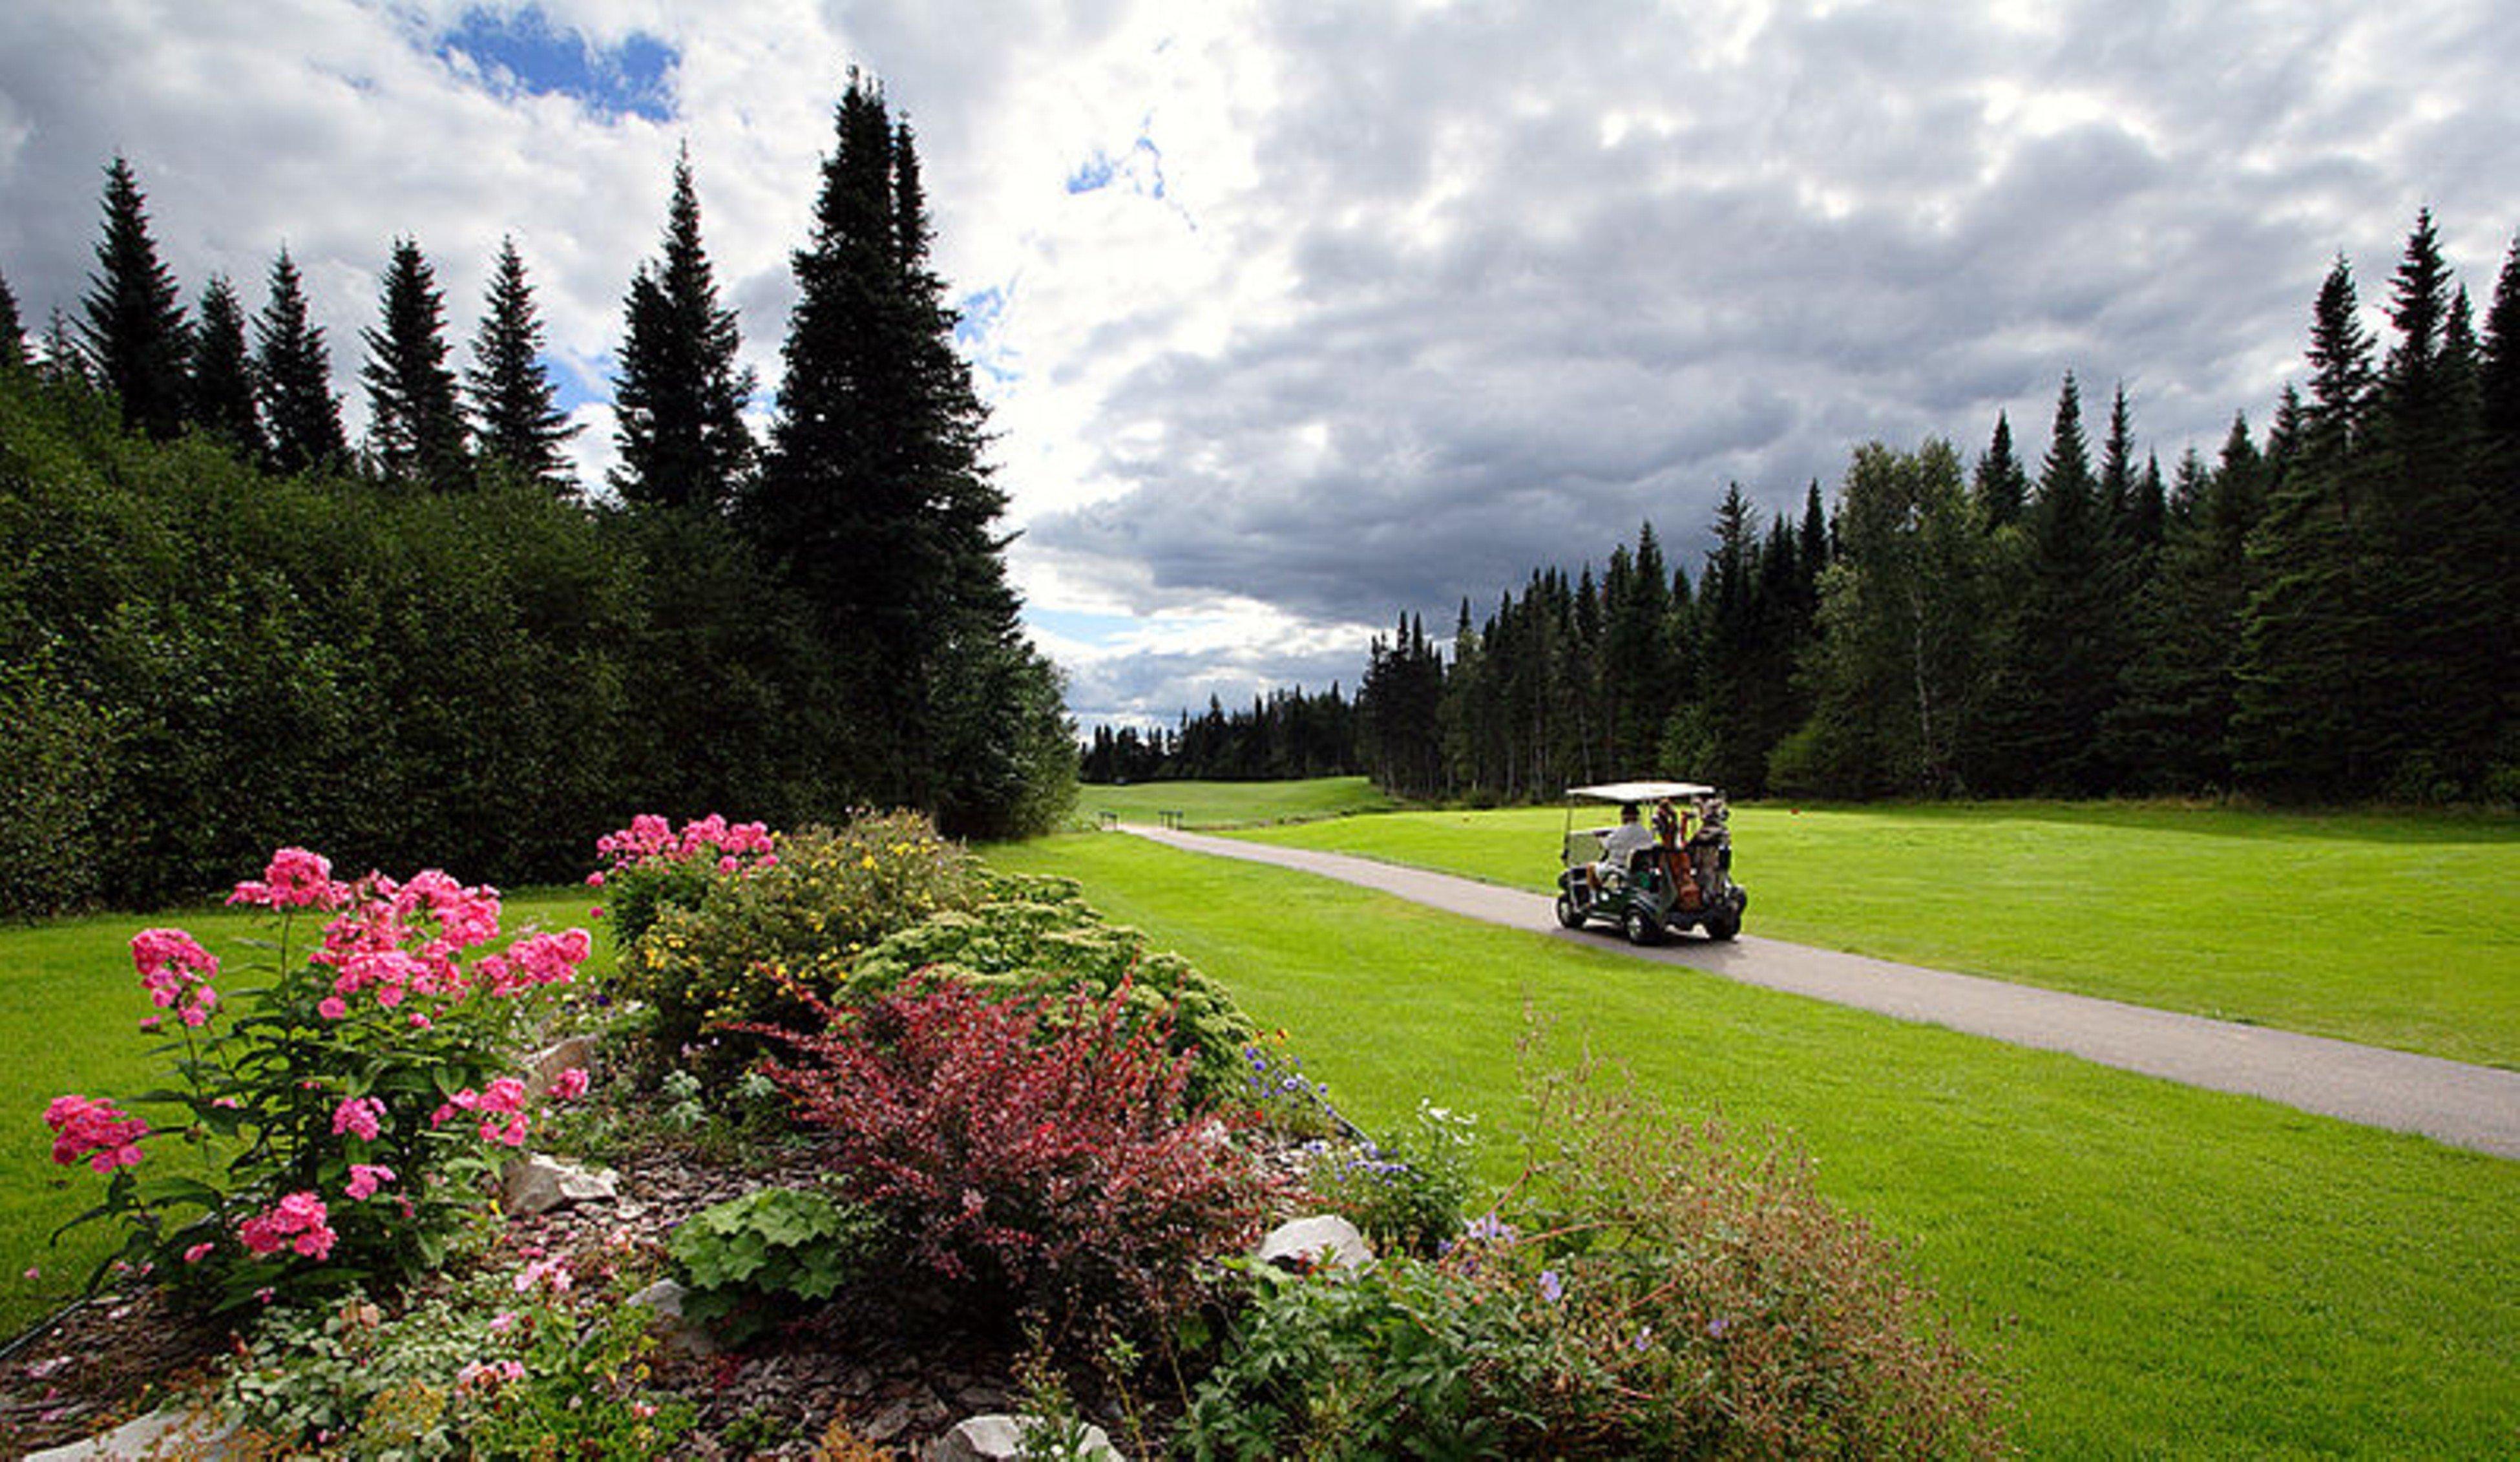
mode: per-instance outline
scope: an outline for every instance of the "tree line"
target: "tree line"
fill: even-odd
[[[1214,695],[1204,714],[1193,719],[1185,708],[1175,728],[1155,727],[1143,733],[1133,725],[1099,726],[1081,752],[1081,774],[1088,783],[1104,784],[1177,780],[1285,780],[1357,774],[1361,769],[1356,710],[1335,681],[1326,693],[1311,694],[1298,687],[1278,689],[1256,697],[1250,707],[1228,711]]]
[[[768,432],[755,440],[736,314],[719,301],[688,154],[677,160],[659,256],[638,264],[625,296],[610,494],[574,482],[522,251],[504,240],[466,369],[451,364],[442,293],[416,239],[393,241],[360,372],[370,424],[355,447],[345,434],[327,343],[285,247],[251,319],[230,281],[211,278],[191,313],[157,250],[137,173],[119,157],[108,166],[96,269],[74,321],[61,308],[34,342],[0,277],[0,914],[167,900],[228,884],[282,842],[319,846],[349,867],[441,865],[503,881],[577,874],[594,838],[639,809],[687,816],[713,809],[793,825],[864,805],[919,807],[961,836],[1001,836],[1053,826],[1071,798],[1076,766],[1058,673],[1022,634],[995,523],[1006,503],[983,459],[987,417],[953,342],[913,133],[871,81],[851,72],[822,167],[812,236],[791,257],[798,288]]]
[[[1826,509],[1814,482],[1801,515],[1759,524],[1736,483],[1722,501],[1700,575],[1667,566],[1650,524],[1612,553],[1604,574],[1543,569],[1482,618],[1463,601],[1448,653],[1411,614],[1372,646],[1355,706],[1362,760],[1377,782],[1400,796],[1485,800],[1547,797],[1567,784],[1658,770],[1714,781],[1741,796],[1890,797],[2246,793],[2286,800],[2520,801],[2520,243],[2514,244],[2481,322],[2447,265],[2430,213],[2418,216],[2389,289],[2386,345],[2364,329],[2350,265],[2339,257],[2313,305],[2306,390],[2286,387],[2263,439],[2239,414],[2211,461],[2191,447],[2168,472],[2138,449],[2125,388],[2113,394],[2095,463],[2075,376],[2063,377],[2046,449],[2033,474],[2002,416],[1972,465],[1947,440],[1859,447]]]

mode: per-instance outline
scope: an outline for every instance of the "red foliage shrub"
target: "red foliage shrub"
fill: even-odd
[[[795,1050],[798,1059],[765,1067],[791,1097],[801,1119],[835,1134],[838,1166],[854,1198],[890,1215],[920,1264],[941,1278],[1061,1319],[1094,1313],[1170,1312],[1192,1300],[1200,1262],[1249,1246],[1268,1200],[1268,1179],[1220,1119],[1194,1114],[1184,1099],[1193,1057],[1168,1053],[1169,1022],[1135,1019],[1126,982],[1106,999],[1079,994],[1044,1008],[992,999],[957,982],[915,982],[861,1009],[830,1012],[826,1029],[810,1035],[764,1029]]]

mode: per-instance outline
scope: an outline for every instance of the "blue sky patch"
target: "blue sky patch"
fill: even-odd
[[[538,6],[530,6],[508,15],[477,7],[467,11],[454,28],[434,37],[433,53],[442,60],[469,59],[496,92],[506,95],[560,95],[575,100],[592,114],[608,120],[631,114],[661,123],[675,114],[671,73],[679,54],[662,40],[635,31],[616,47],[601,48],[576,29],[556,29]]]

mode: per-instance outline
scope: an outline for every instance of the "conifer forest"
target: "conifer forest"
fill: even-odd
[[[619,467],[605,493],[573,480],[525,259],[512,239],[499,252],[477,329],[460,355],[423,242],[397,237],[382,252],[377,320],[358,340],[369,425],[352,442],[331,384],[333,343],[310,321],[302,277],[282,247],[253,308],[235,280],[204,280],[193,301],[159,256],[141,180],[122,158],[107,165],[95,268],[78,310],[30,328],[0,279],[0,917],[96,904],[155,905],[231,884],[283,842],[319,846],[347,867],[463,867],[503,883],[577,877],[592,839],[637,811],[728,812],[795,827],[868,806],[918,808],[956,836],[1018,835],[1058,823],[1074,790],[1074,739],[1058,671],[1021,631],[996,522],[1006,502],[983,458],[987,416],[955,350],[914,135],[871,82],[852,75],[824,162],[766,434],[746,423],[760,387],[738,363],[738,317],[718,297],[689,157],[675,166],[657,255],[627,270],[616,385]]]

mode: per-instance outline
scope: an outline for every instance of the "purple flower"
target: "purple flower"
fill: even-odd
[[[1563,1284],[1557,1273],[1552,1269],[1544,1269],[1539,1276],[1539,1286],[1542,1296],[1548,1302],[1554,1304],[1560,1302],[1563,1296]]]

